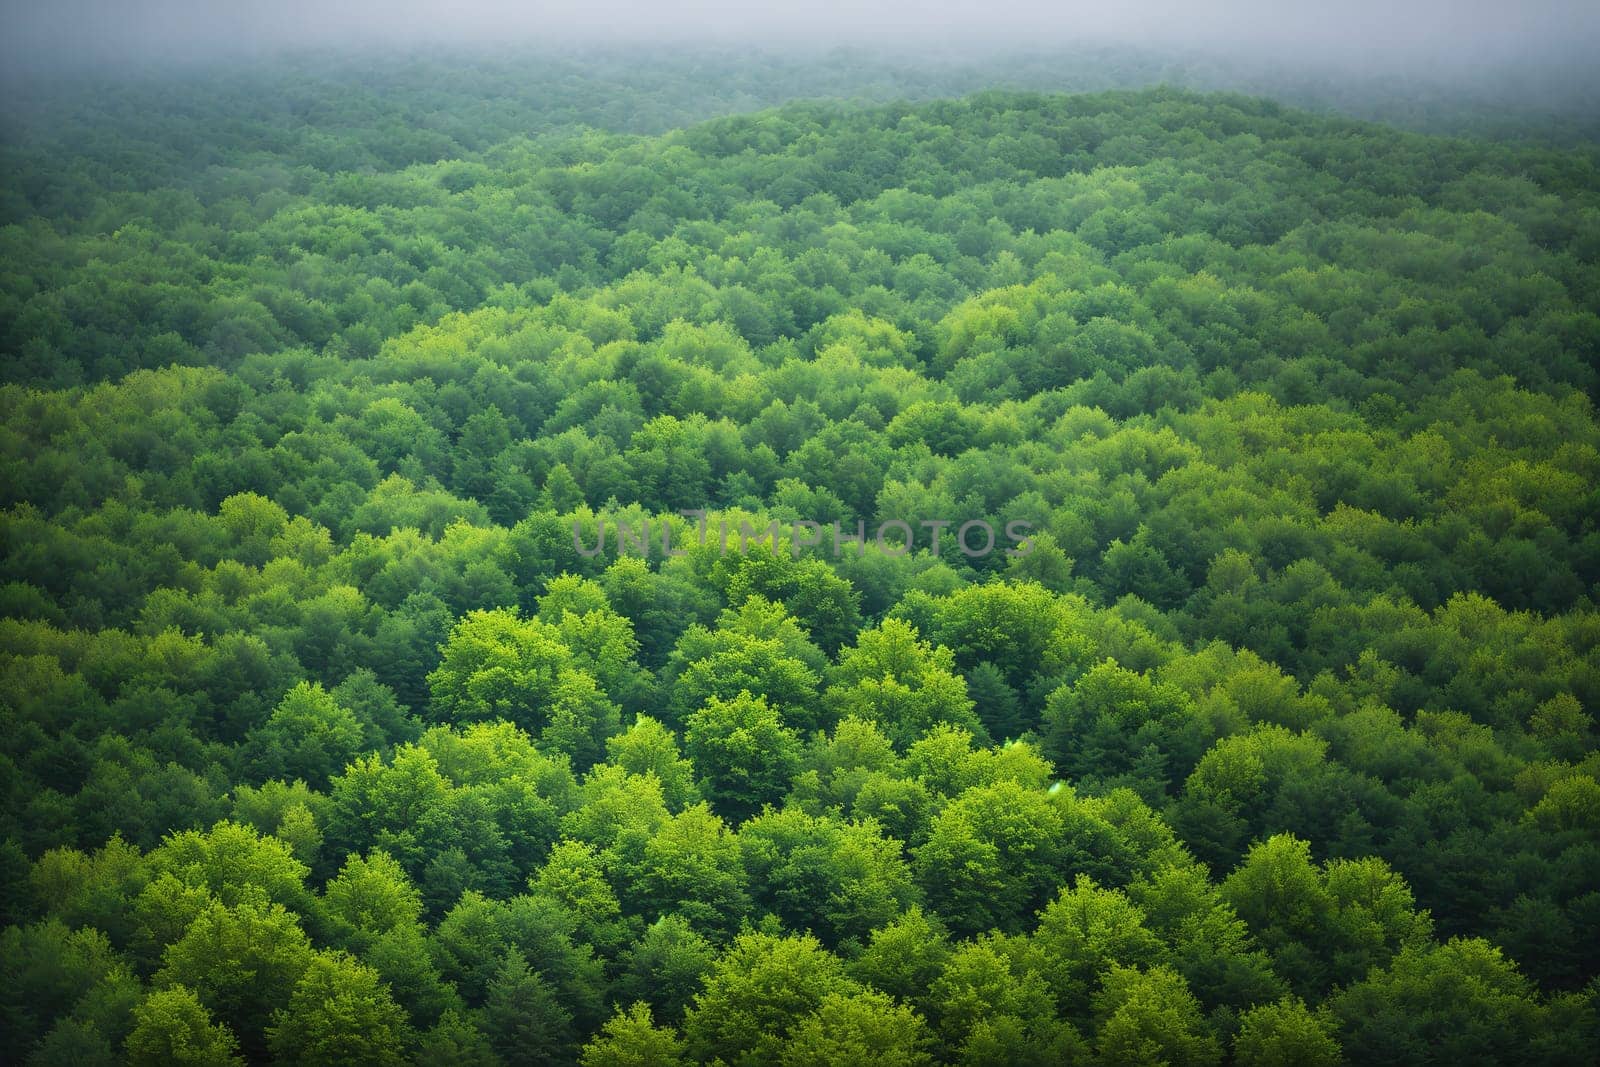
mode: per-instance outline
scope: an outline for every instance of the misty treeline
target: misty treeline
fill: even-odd
[[[514,75],[392,66],[353,80],[302,71],[265,96],[243,75],[137,86],[13,130],[0,228],[0,505],[0,1018],[9,1056],[28,1063],[983,1064],[1587,1063],[1600,1041],[1600,772],[1592,710],[1600,703],[1599,190],[1593,151],[1424,136],[1251,99],[1166,89],[1078,96],[995,93],[924,103],[808,103],[642,134],[878,75],[794,69],[795,87],[730,66],[665,62],[618,81],[563,67],[504,94]],[[682,508],[749,525],[931,519],[1035,523],[1028,555],[702,547]],[[580,556],[572,529],[676,521],[684,556]]]

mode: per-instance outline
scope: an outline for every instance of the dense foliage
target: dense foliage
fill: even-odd
[[[575,85],[567,112],[502,98],[468,111],[474,85],[396,74],[385,105],[310,80],[282,114],[220,92],[159,115],[113,104],[8,144],[1,300],[0,480],[0,1012],[9,1052],[38,1063],[1096,1063],[1587,1062],[1600,1038],[1600,655],[1599,184],[1592,152],[1423,136],[1244,98],[1166,90],[1081,96],[999,94],[868,107],[804,102],[652,136],[572,128],[614,123]],[[793,522],[1031,521],[1028,554],[794,546]],[[577,552],[618,521],[672,527],[682,555]],[[714,529],[775,522],[784,539],[722,553]],[[662,124],[706,110],[681,77]],[[707,539],[679,509],[710,509]]]

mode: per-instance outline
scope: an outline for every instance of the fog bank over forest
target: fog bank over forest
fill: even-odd
[[[1600,7],[1582,0],[1535,0],[1511,5],[1480,0],[1428,0],[1400,5],[1371,0],[1319,5],[1288,5],[1262,0],[1179,2],[1172,0],[1137,0],[1116,4],[1004,0],[978,5],[945,0],[912,3],[907,0],[787,0],[755,6],[730,0],[556,0],[525,4],[507,0],[399,0],[352,2],[211,3],[206,0],[65,0],[47,5],[7,4],[0,58],[12,73],[211,61],[286,50],[521,44],[682,46],[688,44],[794,49],[866,46],[949,59],[1017,48],[1096,43],[1204,51],[1287,66],[1370,75],[1399,70],[1421,70],[1463,78],[1496,69],[1565,67],[1577,72],[1600,40]]]
[[[204,78],[208,97],[258,111],[283,111],[311,78],[357,94],[413,96],[418,75],[453,99],[464,94],[508,117],[590,86],[571,123],[648,134],[726,114],[764,109],[796,99],[921,100],[989,89],[1082,92],[1169,85],[1205,91],[1233,91],[1432,133],[1485,135],[1572,145],[1600,140],[1600,72],[1585,58],[1600,48],[1600,12],[1561,0],[1514,6],[1428,0],[1399,12],[1367,0],[1314,12],[1281,10],[1263,2],[1176,4],[1145,0],[1117,6],[1000,1],[979,9],[944,3],[779,3],[755,11],[721,0],[642,5],[613,0],[526,5],[493,0],[310,4],[210,5],[188,0],[68,0],[47,6],[8,5],[0,19],[0,139],[15,144],[76,143],[79,119],[109,109],[134,115],[161,112],[177,78]],[[705,79],[700,100],[683,99],[684,77]]]

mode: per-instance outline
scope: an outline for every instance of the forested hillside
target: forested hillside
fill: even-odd
[[[0,557],[0,1055],[31,1063],[980,1064],[1590,1063],[1600,1039],[1600,488],[1600,180],[1593,151],[1427,136],[1248,98],[1165,89],[1080,96],[995,93],[916,103],[803,103],[641,135],[738,102],[697,104],[687,75],[656,116],[616,118],[574,86],[567,110],[456,86],[362,109],[344,86],[312,82],[282,110],[192,85],[162,117],[113,103],[12,129],[0,217]],[[950,538],[968,521],[1031,524],[1030,551],[967,555]],[[799,545],[799,523],[837,523],[867,543]],[[777,522],[781,538],[722,549],[716,531]],[[617,521],[655,533],[649,553],[618,551]],[[872,536],[893,519],[915,528],[914,550]],[[935,552],[920,521],[951,522]]]

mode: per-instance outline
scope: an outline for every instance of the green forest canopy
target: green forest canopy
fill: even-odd
[[[199,87],[165,115],[108,102],[12,138],[0,217],[1,483],[0,1016],[12,1050],[39,1063],[1062,1063],[1588,1062],[1600,1034],[1600,770],[1592,712],[1600,702],[1599,183],[1593,150],[1440,138],[1239,97],[1168,89],[1067,96],[992,92],[912,104],[803,103],[671,129],[675,122],[741,106],[675,69],[608,109],[573,81],[560,111],[499,99],[474,127],[471,78],[440,96],[423,68],[370,98],[310,78],[282,115]],[[735,521],[952,519],[1035,523],[1033,553],[715,551],[675,512],[698,507]],[[580,557],[572,524],[677,522],[683,558]]]

